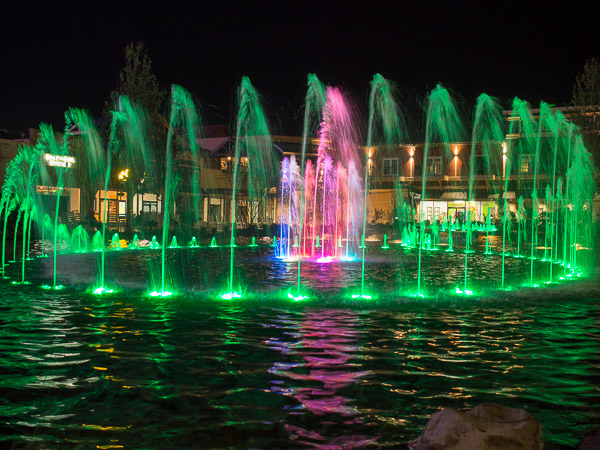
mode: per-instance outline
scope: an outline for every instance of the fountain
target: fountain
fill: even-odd
[[[230,258],[230,267],[228,283],[228,291],[220,296],[224,299],[241,298],[241,287],[234,291],[234,256],[236,225],[236,220],[238,212],[238,204],[237,199],[240,167],[242,155],[246,154],[247,170],[246,177],[248,197],[248,202],[251,206],[256,198],[261,198],[263,189],[273,183],[276,174],[274,151],[266,118],[261,106],[259,96],[248,78],[243,77],[238,93],[238,108],[233,177],[231,213]]]
[[[124,96],[119,99],[105,134],[85,109],[68,109],[64,134],[57,137],[49,125],[41,125],[38,143],[22,147],[7,169],[0,200],[3,227],[2,276],[7,277],[7,230],[14,224],[12,261],[18,261],[17,244],[21,238],[20,283],[29,282],[26,262],[36,250],[36,236],[41,236],[40,256],[45,255],[45,233],[52,233],[52,279],[45,287],[62,290],[70,269],[58,274],[61,262],[78,256],[97,268],[92,290],[97,294],[114,293],[124,284],[117,271],[105,269],[129,257],[141,261],[150,295],[164,297],[187,289],[187,267],[198,267],[208,273],[195,288],[228,300],[240,298],[261,275],[253,273],[252,261],[263,270],[284,270],[276,287],[286,298],[301,300],[318,295],[332,273],[348,272],[337,293],[357,300],[378,297],[434,297],[441,291],[468,296],[482,289],[511,290],[519,285],[538,286],[584,275],[593,265],[593,167],[578,129],[561,113],[543,102],[536,117],[527,103],[515,98],[508,122],[494,99],[483,93],[477,100],[469,144],[462,144],[465,125],[448,91],[439,84],[428,97],[423,145],[411,145],[391,83],[380,75],[373,76],[365,124],[350,96],[335,86],[325,86],[312,73],[308,78],[300,152],[278,156],[259,95],[248,78],[243,77],[239,90],[233,155],[226,168],[216,169],[214,156],[203,147],[200,116],[190,94],[179,86],[172,86],[170,116],[163,140],[151,138],[152,119]],[[155,226],[145,228],[140,201],[146,191],[161,203]],[[74,191],[80,192],[80,212],[95,208],[96,229],[80,214],[78,221],[65,215],[74,202]],[[382,212],[376,202],[380,191],[390,192],[388,209]],[[441,284],[433,276],[439,264],[451,268]],[[493,280],[482,280],[483,267],[495,267]],[[215,198],[221,207],[217,223],[210,217]],[[460,202],[447,201],[440,193],[441,185]],[[231,189],[223,193],[222,179],[230,173]],[[267,217],[277,225],[272,239]],[[227,251],[217,244],[228,234]],[[72,152],[78,154],[78,167],[74,170]]]

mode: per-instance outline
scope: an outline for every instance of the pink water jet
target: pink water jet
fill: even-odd
[[[355,109],[344,95],[336,88],[329,87],[318,136],[317,161],[307,160],[304,173],[303,187],[300,182],[300,169],[295,161],[285,159],[282,166],[281,189],[281,236],[285,238],[280,247],[280,255],[287,258],[293,255],[314,259],[320,262],[329,262],[334,259],[343,258],[349,259],[355,254],[359,246],[364,202],[363,188],[360,175],[364,158],[353,112]],[[304,187],[304,204],[305,218],[302,231],[299,224],[300,193]],[[302,242],[302,246],[293,246],[294,242]]]

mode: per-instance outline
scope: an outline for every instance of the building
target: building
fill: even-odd
[[[428,221],[464,220],[468,217],[475,221],[499,218],[506,202],[513,214],[518,214],[518,199],[523,196],[525,206],[531,209],[534,191],[539,214],[546,210],[546,190],[551,189],[552,195],[558,195],[557,178],[564,177],[566,166],[559,166],[553,177],[547,169],[535,171],[535,149],[513,150],[515,144],[529,138],[512,111],[505,111],[504,116],[510,132],[501,140],[485,143],[457,142],[430,144],[426,150],[423,143],[383,147],[363,148],[365,161],[369,164],[369,191],[367,201],[368,224],[394,224],[421,218]],[[108,188],[104,191],[104,174],[92,173],[95,169],[84,133],[76,127],[69,131],[69,155],[44,154],[40,162],[46,169],[63,167],[64,187],[59,212],[63,222],[71,225],[107,222],[108,228],[118,231],[158,230],[162,228],[165,164],[165,155],[159,151],[146,158],[152,170],[139,169],[135,161],[117,158],[111,167]],[[203,136],[197,142],[203,156],[197,161],[182,137],[180,151],[173,153],[180,179],[171,217],[174,223],[190,225],[195,229],[225,229],[231,222],[233,174],[236,138],[227,125],[212,125],[203,127]],[[242,155],[239,166],[240,178],[237,196],[237,223],[239,227],[271,225],[279,221],[281,210],[278,182],[274,180],[261,194],[250,199],[247,190],[247,157]],[[301,136],[270,136],[274,152],[279,159],[294,157],[300,163],[302,144]],[[0,136],[0,155],[2,168],[16,153],[18,145],[38,142],[39,130],[30,130],[28,139]],[[57,182],[52,170],[45,170],[51,174],[41,181],[35,190],[43,199],[46,211],[54,211]],[[539,154],[547,154],[554,138],[563,134],[542,130]],[[312,140],[307,151],[306,158],[316,159],[319,140]],[[571,108],[557,108],[567,119],[575,113]],[[529,110],[534,121],[539,118],[540,110]],[[63,134],[55,133],[56,142],[62,141]],[[599,173],[593,169],[597,183]],[[598,209],[597,197],[593,208]]]

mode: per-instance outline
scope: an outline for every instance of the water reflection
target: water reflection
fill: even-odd
[[[528,292],[507,298],[354,303],[330,297],[326,303],[261,300],[218,302],[183,296],[166,299],[150,299],[129,293],[100,298],[71,290],[47,292],[31,286],[14,287],[2,283],[0,303],[0,447],[116,447],[217,448],[356,447],[369,444],[398,448],[419,434],[431,414],[444,406],[463,408],[491,401],[511,407],[525,408],[544,425],[544,441],[550,445],[574,445],[600,417],[597,381],[600,375],[600,285]]]
[[[284,380],[283,384],[280,380],[272,380],[271,392],[294,398],[300,405],[299,414],[307,412],[318,417],[318,421],[308,428],[304,419],[297,420],[305,426],[296,425],[292,414],[286,426],[290,439],[300,444],[315,447],[356,447],[375,443],[378,438],[351,434],[333,437],[316,430],[323,427],[336,429],[336,434],[345,427],[354,429],[362,423],[354,399],[344,395],[345,387],[359,382],[370,374],[369,370],[363,370],[359,357],[359,338],[362,333],[359,314],[351,310],[333,309],[308,310],[296,321],[297,332],[287,334],[292,340],[286,341],[276,338],[269,340],[270,348],[280,351],[285,357],[284,362],[275,362],[268,372]],[[277,322],[289,327],[290,321],[285,319]]]

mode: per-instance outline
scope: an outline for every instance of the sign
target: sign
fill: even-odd
[[[57,155],[46,153],[43,156],[45,162],[47,166],[53,167],[57,167],[70,168],[75,166],[76,161],[75,157],[67,155]]]

